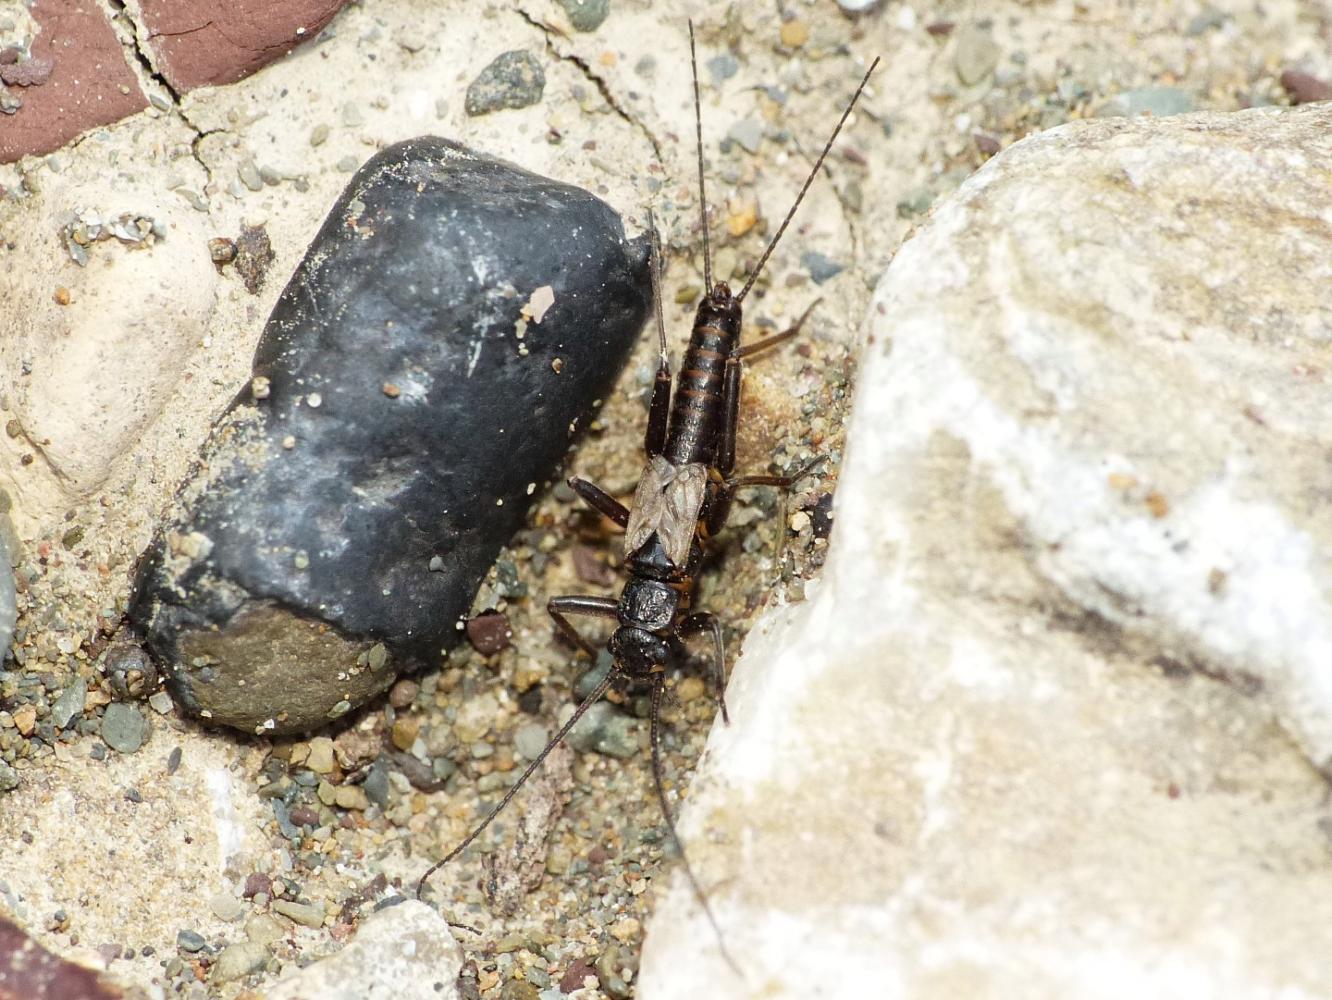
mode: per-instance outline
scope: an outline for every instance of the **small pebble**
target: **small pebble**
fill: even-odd
[[[205,947],[206,942],[203,936],[193,930],[183,929],[177,933],[176,942],[178,948],[189,953],[197,953]]]
[[[100,736],[108,746],[122,754],[133,754],[141,748],[147,736],[148,722],[135,706],[121,702],[114,702],[106,707],[102,722]]]
[[[165,691],[158,691],[149,697],[148,702],[151,708],[159,714],[166,715],[172,712],[174,705],[170,695]]]
[[[403,678],[394,683],[389,693],[389,702],[396,709],[400,710],[410,707],[414,702],[420,690],[420,684],[412,679]]]
[[[81,714],[87,693],[87,683],[82,677],[75,679],[61,694],[51,709],[51,721],[59,729],[66,729],[73,720]]]
[[[1332,83],[1305,72],[1289,69],[1282,72],[1280,79],[1281,84],[1295,105],[1332,100]]]
[[[570,732],[567,740],[573,748],[581,752],[593,752],[622,759],[633,757],[639,752],[638,721],[624,715],[611,703],[603,701],[591,706]],[[568,715],[563,716],[564,722],[572,714],[573,706],[567,705]]]
[[[702,678],[695,676],[689,676],[682,679],[675,689],[676,696],[679,701],[686,704],[697,700],[706,694],[706,685]]]
[[[17,788],[20,782],[19,775],[10,764],[0,758],[0,793],[10,792]]]
[[[244,904],[229,893],[219,892],[211,896],[209,900],[209,907],[219,919],[229,922],[237,920],[245,914],[246,908]]]
[[[242,898],[250,899],[260,894],[269,894],[272,883],[270,876],[261,872],[254,872],[247,876],[242,891]]]
[[[734,123],[727,132],[727,137],[740,145],[749,153],[755,154],[759,151],[763,136],[763,124],[755,119],[743,119]]]
[[[507,617],[503,613],[487,611],[466,621],[466,633],[469,641],[476,650],[484,655],[491,655],[499,652],[509,646],[512,636],[512,630]]]
[[[514,733],[513,742],[515,751],[527,760],[534,760],[545,747],[549,740],[549,733],[546,727],[536,723],[528,723],[518,728]]]
[[[1193,99],[1188,93],[1178,88],[1165,86],[1151,86],[1125,91],[1107,100],[1096,112],[1096,117],[1131,117],[1147,113],[1157,117],[1166,117],[1193,111],[1195,106]]]
[[[465,101],[465,112],[474,117],[505,109],[518,109],[537,104],[542,98],[545,82],[544,71],[535,57],[525,50],[512,50],[497,57],[468,85]]]
[[[303,926],[317,928],[323,926],[324,916],[323,907],[280,899],[273,902],[271,906],[272,910]]]
[[[809,37],[809,27],[799,19],[787,21],[781,26],[780,35],[782,45],[788,48],[799,48],[807,42]]]
[[[261,971],[267,964],[269,953],[265,946],[256,942],[242,941],[227,946],[218,955],[211,971],[210,982],[217,983],[225,983]]]
[[[329,126],[325,124],[318,124],[311,132],[309,139],[311,147],[317,147],[323,144],[328,138],[330,131]]]
[[[843,271],[845,266],[816,251],[807,251],[801,257],[802,265],[816,284],[822,284]]]
[[[609,0],[558,0],[559,4],[564,10],[575,30],[581,32],[595,31],[607,18],[610,7]]]
[[[954,56],[955,70],[960,81],[967,86],[973,86],[990,76],[997,65],[1001,51],[988,29],[976,24],[967,24],[957,34],[957,45]]]
[[[328,774],[333,770],[335,762],[333,741],[327,737],[315,737],[308,742],[309,753],[305,761],[305,767],[318,774]]]

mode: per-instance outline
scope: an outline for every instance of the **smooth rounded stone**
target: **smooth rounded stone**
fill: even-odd
[[[226,946],[217,956],[210,974],[210,981],[214,983],[226,983],[263,970],[268,961],[269,953],[266,946],[253,941],[242,941]]]
[[[870,305],[827,564],[807,603],[771,612],[751,630],[726,690],[731,726],[715,725],[680,820],[685,846],[745,982],[718,956],[716,936],[680,875],[658,898],[636,981],[638,999],[863,997],[870,982],[904,998],[1321,996],[1332,977],[1332,893],[1325,776],[1332,768],[1332,526],[1327,445],[1332,409],[1324,368],[1332,338],[1332,249],[1326,164],[1332,163],[1332,105],[1156,119],[1087,120],[1026,138],[987,162],[897,252]],[[1236,942],[1264,942],[1236,961]]]
[[[963,26],[957,31],[954,58],[955,69],[959,79],[965,86],[972,86],[981,82],[993,73],[998,62],[1001,52],[989,29],[978,24],[972,23]]]
[[[198,932],[188,929],[182,929],[177,932],[176,942],[179,949],[188,953],[196,953],[202,950],[206,945],[206,939]]]
[[[558,0],[560,6],[565,12],[572,26],[577,32],[594,32],[606,19],[610,11],[610,0]]]
[[[265,991],[270,1000],[458,1000],[457,981],[463,958],[461,948],[452,937],[446,919],[429,906],[416,900],[405,900],[372,913],[361,921],[355,937],[340,951],[310,965]]]
[[[19,775],[11,765],[0,758],[0,793],[12,791],[18,787],[20,783]]]
[[[135,705],[121,702],[113,702],[105,707],[100,732],[101,739],[112,749],[123,754],[134,754],[141,748],[149,733],[149,722]]]
[[[313,928],[317,928],[323,925],[325,914],[322,906],[279,899],[274,901],[271,905],[272,910],[301,925]]]
[[[483,69],[467,88],[465,99],[465,112],[474,117],[505,109],[518,109],[534,105],[541,100],[545,83],[544,71],[539,61],[530,53],[524,50],[512,50],[502,54]]]
[[[237,920],[244,916],[247,909],[244,903],[228,892],[219,892],[212,895],[209,900],[209,907],[219,919],[229,922]]]
[[[253,381],[242,390],[205,445],[198,478],[183,485],[178,510],[142,565],[131,616],[166,669],[177,705],[214,723],[279,734],[316,729],[384,690],[406,668],[432,663],[464,634],[456,626],[501,547],[521,525],[536,488],[554,475],[574,434],[607,395],[650,306],[646,240],[626,241],[619,216],[596,197],[438,138],[426,137],[388,147],[364,166],[343,192],[274,309],[256,353]]]
[[[591,706],[567,736],[567,742],[575,749],[581,752],[593,752],[624,759],[635,756],[639,752],[638,731],[638,720],[622,714],[612,703],[601,701]],[[575,706],[565,706],[562,722],[567,720],[572,714]]]
[[[538,723],[528,723],[518,728],[514,734],[513,739],[514,748],[524,759],[533,760],[538,756],[548,743],[550,735],[546,727]]]

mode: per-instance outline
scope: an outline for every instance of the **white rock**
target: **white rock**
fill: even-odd
[[[450,1000],[457,997],[456,983],[462,961],[462,951],[451,935],[446,920],[426,904],[409,899],[364,918],[354,939],[341,951],[310,966],[283,980],[266,993],[270,1000]]]
[[[733,725],[716,728],[684,823],[691,856],[743,975],[726,968],[711,930],[678,877],[649,926],[638,998],[737,997],[1303,997],[1323,994],[1332,973],[1332,868],[1327,865],[1323,769],[1332,761],[1332,478],[1327,459],[1332,399],[1324,374],[1332,363],[1332,105],[1306,109],[1076,124],[1028,139],[990,162],[897,254],[874,299],[825,578],[808,603],[777,613],[751,635],[727,693]]]

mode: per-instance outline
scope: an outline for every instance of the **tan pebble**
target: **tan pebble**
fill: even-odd
[[[64,306],[70,304],[71,300],[71,295],[69,289],[63,286],[58,286],[55,290],[53,297],[56,304]]]
[[[483,969],[479,971],[477,983],[482,993],[489,991],[499,984],[499,976],[497,972],[487,969]]]
[[[381,386],[384,395],[390,398],[397,398],[400,396],[401,392],[400,388],[395,384],[387,382]]]
[[[357,810],[366,810],[369,806],[369,800],[362,787],[358,785],[343,785],[336,788],[334,797],[336,805],[344,809]]]
[[[782,44],[789,48],[797,48],[803,45],[809,38],[809,30],[807,25],[798,19],[785,22],[782,26],[780,34]]]
[[[610,929],[611,935],[622,943],[627,943],[636,939],[639,935],[641,927],[638,919],[627,917],[616,922]]]
[[[1153,490],[1146,495],[1145,502],[1149,511],[1154,518],[1164,518],[1168,514],[1170,509],[1168,501],[1164,495],[1157,491]]]
[[[409,751],[416,740],[420,727],[420,718],[415,716],[399,717],[393,724],[391,735],[393,744],[400,750]]]
[[[729,234],[734,237],[742,236],[751,230],[757,223],[757,206],[753,201],[738,205],[730,204],[727,224]]]
[[[1121,491],[1127,491],[1137,485],[1137,479],[1131,475],[1123,473],[1110,473],[1107,478],[1108,485],[1113,489]]]
[[[686,703],[697,700],[706,693],[706,685],[700,677],[690,676],[682,679],[676,690],[676,695],[681,702]]]
[[[310,770],[320,774],[327,774],[333,771],[335,764],[334,747],[332,739],[327,737],[315,737],[308,742],[308,755],[304,765]]]
[[[28,737],[34,731],[36,719],[36,707],[30,704],[25,704],[12,713],[13,723],[22,736]]]
[[[803,511],[797,511],[791,515],[788,521],[788,525],[791,531],[797,534],[806,529],[810,524],[810,518],[807,512]]]
[[[420,689],[419,684],[415,681],[404,678],[396,682],[390,690],[389,699],[391,705],[396,709],[405,709],[413,703]]]
[[[331,806],[336,803],[337,793],[337,789],[333,785],[326,781],[321,780],[317,788],[316,794],[320,801],[326,805]]]

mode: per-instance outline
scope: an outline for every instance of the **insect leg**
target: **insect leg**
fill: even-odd
[[[820,304],[821,299],[817,299],[809,305],[792,326],[782,332],[736,349],[731,356],[738,359],[742,359],[777,345],[798,335],[805,322],[816,306]]]
[[[661,301],[662,288],[660,243],[650,209],[649,220],[652,231],[650,262],[651,280],[659,342],[659,363],[651,394],[644,448],[649,457],[660,455],[664,451],[668,432],[668,419],[672,388],[672,376],[670,371]]]
[[[658,674],[652,688],[650,724],[650,739],[653,775],[656,792],[671,841],[679,853],[682,867],[694,893],[709,921],[717,937],[719,950],[727,963],[738,975],[743,975],[726,948],[718,922],[689,863],[676,829],[664,788],[660,756],[660,707],[665,684]]]
[[[547,607],[548,612],[560,630],[572,643],[595,659],[597,651],[590,646],[565,615],[583,615],[612,618],[616,617],[618,609],[617,601],[611,598],[575,595],[554,597],[549,600]]]
[[[420,899],[428,880],[434,873],[454,859],[476,839],[508,804],[520,789],[536,771],[556,745],[561,742],[592,704],[596,703],[605,693],[614,678],[612,671],[578,707],[570,718],[525,770],[496,806],[477,827],[472,830],[460,843],[441,859],[433,864],[418,881],[416,896]]]
[[[728,478],[725,482],[725,488],[731,492],[739,488],[755,486],[772,486],[781,489],[788,489],[797,482],[813,471],[826,460],[826,456],[819,456],[814,459],[788,476],[764,475],[756,475]]]
[[[608,494],[592,483],[579,477],[571,477],[566,481],[569,487],[592,508],[610,519],[622,528],[626,528],[629,518],[629,510]]]
[[[705,611],[689,615],[681,624],[681,632],[687,636],[711,630],[714,646],[711,674],[715,695],[724,723],[729,725],[729,716],[726,705],[724,691],[726,681],[725,664],[725,653],[721,622],[717,617]]]

